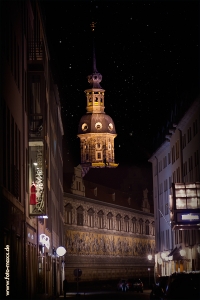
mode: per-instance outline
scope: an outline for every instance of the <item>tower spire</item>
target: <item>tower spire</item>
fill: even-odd
[[[95,51],[95,47],[94,36],[93,38],[93,73],[98,73],[96,66],[96,58]]]
[[[92,22],[90,25],[91,28],[93,33],[93,73],[98,73],[96,66],[96,60],[95,49],[94,34],[94,33],[96,22]]]
[[[93,62],[92,60],[93,67],[92,74],[88,76],[88,81],[90,84],[92,88],[98,88],[102,89],[100,85],[100,83],[102,79],[102,75],[97,71],[96,64],[95,46],[94,43],[94,35],[93,36]],[[92,30],[93,35],[94,33],[95,27],[96,22],[92,22],[90,25],[90,26]]]

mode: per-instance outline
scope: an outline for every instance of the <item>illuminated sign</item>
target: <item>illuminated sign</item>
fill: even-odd
[[[187,214],[189,215],[182,215],[182,220],[199,220],[199,216],[197,215]]]
[[[192,229],[196,228],[200,226],[200,182],[193,183],[172,183],[171,192],[169,199],[170,219],[173,229],[180,229],[180,225],[182,230],[188,229]]]
[[[48,250],[50,246],[50,240],[48,236],[44,234],[40,234],[40,237],[39,242],[43,245],[45,245]]]
[[[189,214],[181,213],[177,213],[177,222],[188,222],[186,223],[195,222],[199,222],[200,220],[200,213],[187,213]]]
[[[29,142],[29,149],[30,173],[29,171],[30,177],[29,176],[30,184],[30,190],[29,199],[30,211],[30,215],[35,216],[45,216],[47,215],[46,211],[45,198],[45,178],[44,157],[44,146],[42,141],[37,141],[35,142]]]

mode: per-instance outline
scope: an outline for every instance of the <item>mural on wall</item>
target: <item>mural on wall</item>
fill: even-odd
[[[75,255],[97,255],[120,256],[145,256],[149,253],[153,253],[155,249],[155,240],[146,239],[131,237],[126,237],[118,235],[107,235],[98,233],[84,232],[79,232],[70,230],[66,232],[66,249],[68,254]]]

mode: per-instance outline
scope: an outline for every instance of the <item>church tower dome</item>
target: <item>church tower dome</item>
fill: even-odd
[[[96,62],[95,50],[94,43],[94,36],[93,39],[93,69],[92,74],[87,77],[90,87],[85,90],[86,98],[87,99],[86,114],[81,117],[78,128],[78,136],[80,139],[81,161],[81,166],[98,167],[116,167],[119,165],[115,163],[114,142],[114,138],[117,136],[114,123],[111,117],[105,113],[104,98],[105,91],[100,84],[102,80],[102,75],[97,71]],[[92,30],[94,33],[94,23],[92,23]]]

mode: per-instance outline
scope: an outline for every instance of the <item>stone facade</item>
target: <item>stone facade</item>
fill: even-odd
[[[65,235],[65,245],[67,252],[65,259],[65,271],[67,276],[70,281],[74,280],[73,270],[79,267],[82,271],[81,280],[85,281],[98,280],[110,280],[117,279],[124,277],[147,276],[149,263],[147,259],[147,254],[154,253],[155,241],[154,219],[153,214],[146,212],[119,206],[112,203],[105,203],[101,201],[74,194],[64,193],[64,213]],[[145,202],[148,200],[145,197]]]

